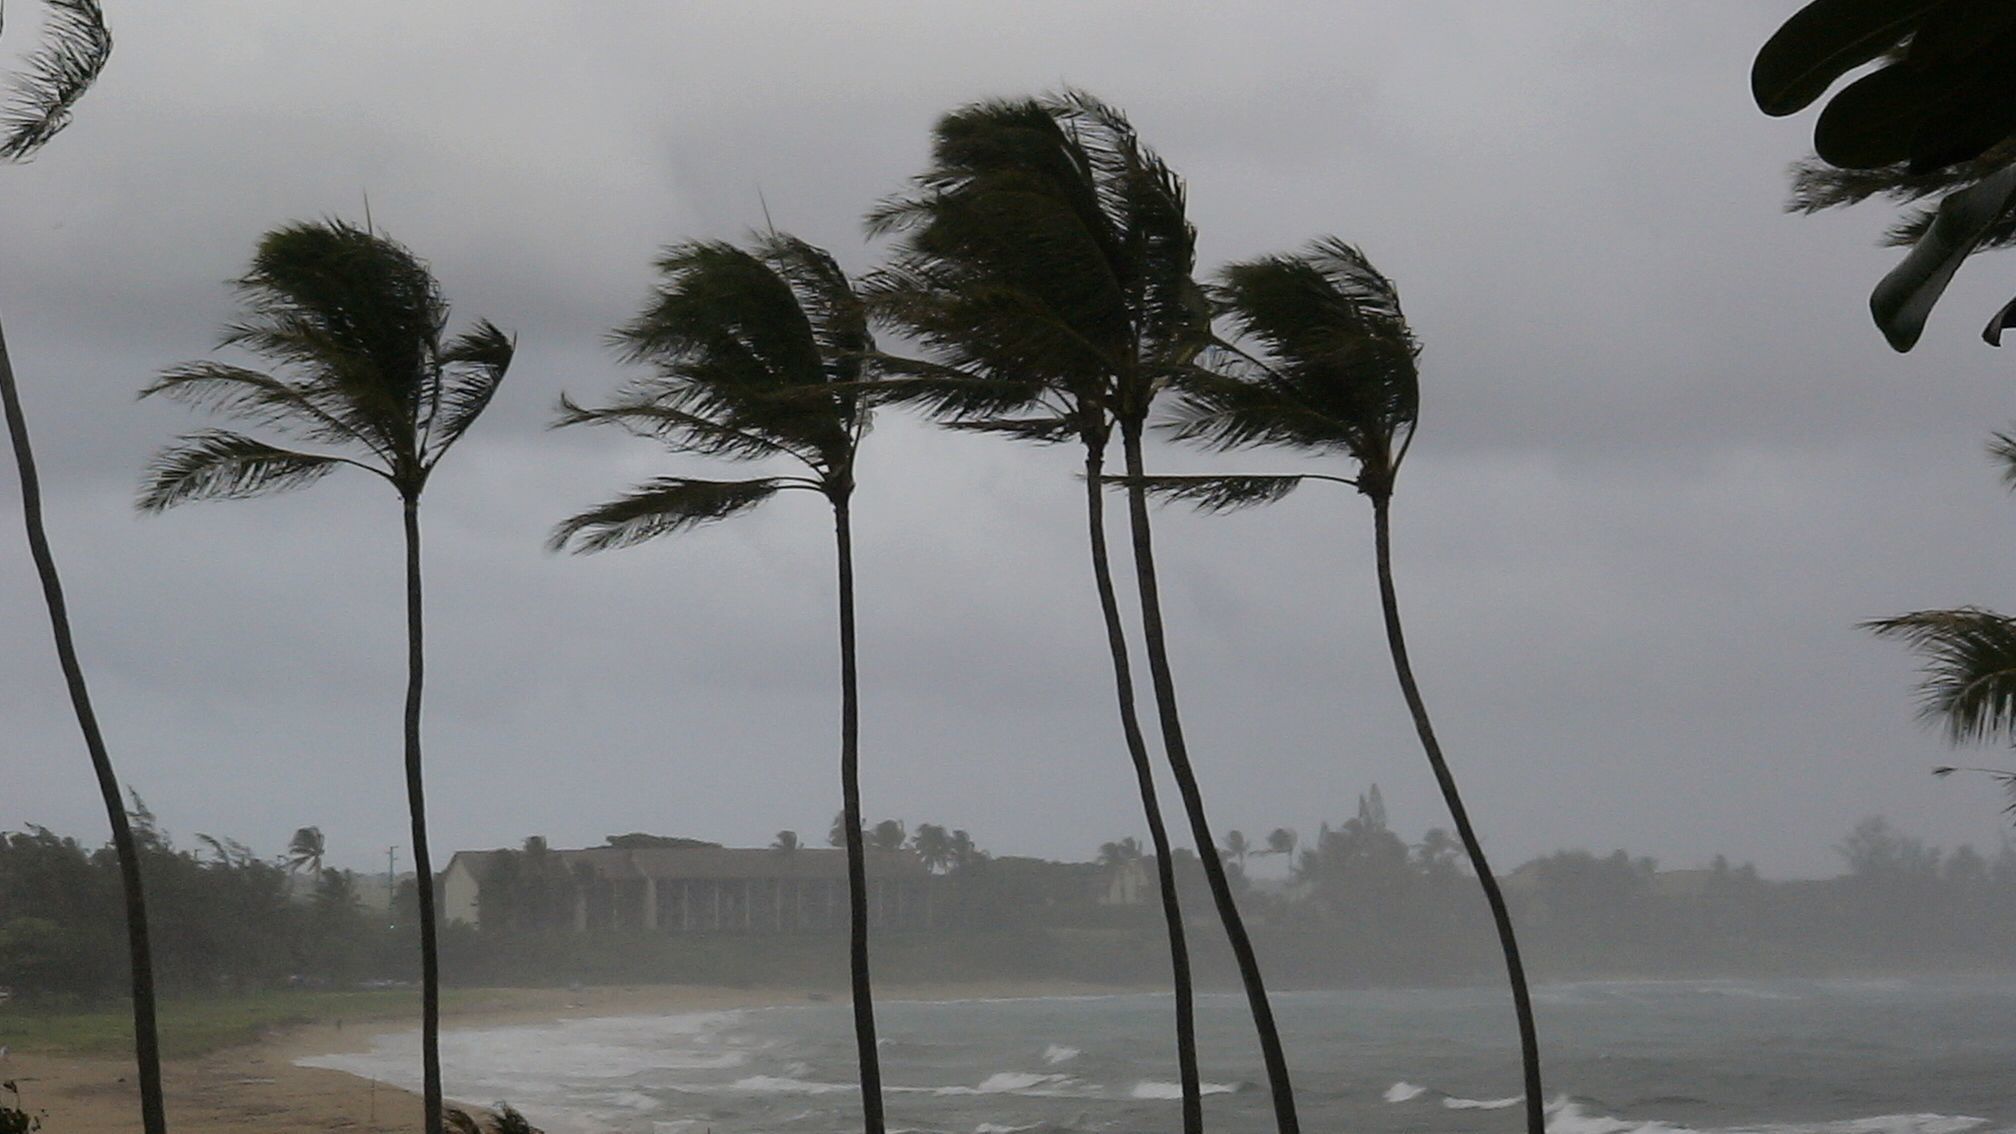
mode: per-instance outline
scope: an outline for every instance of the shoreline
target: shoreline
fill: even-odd
[[[342,1071],[296,1066],[296,1059],[367,1051],[377,1037],[417,1029],[417,1019],[379,1016],[353,1021],[339,1019],[277,1028],[254,1040],[192,1058],[163,1060],[169,1119],[175,1128],[231,1134],[270,1134],[277,1130],[336,1130],[405,1134],[418,1128],[422,1110],[418,1094]],[[567,1020],[754,1009],[821,1002],[807,989],[678,985],[647,985],[541,989],[471,990],[442,1011],[442,1030],[542,1024]],[[138,1098],[130,1058],[13,1053],[0,1058],[0,1079],[18,1082],[24,1109],[44,1117],[45,1128],[55,1134],[127,1134],[137,1128]],[[877,1003],[1115,995],[1138,990],[1065,981],[986,981],[891,986],[878,992]],[[451,1100],[449,1104],[484,1113],[496,1100]],[[835,992],[826,1001],[845,1003],[846,992]]]

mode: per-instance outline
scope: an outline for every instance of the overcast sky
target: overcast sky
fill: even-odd
[[[2016,608],[2016,512],[1982,446],[2013,415],[2009,360],[1975,335],[2016,279],[2016,258],[1965,270],[1912,356],[1892,355],[1866,317],[1866,292],[1897,254],[1872,245],[1890,216],[1880,205],[1817,219],[1782,215],[1785,165],[1806,150],[1812,117],[1766,120],[1746,94],[1753,51],[1797,4],[1377,3],[1283,6],[950,4],[112,2],[116,55],[69,131],[31,165],[0,170],[0,309],[42,457],[51,528],[118,769],[181,840],[206,831],[276,853],[297,825],[320,824],[337,863],[367,868],[407,841],[400,761],[403,625],[398,502],[380,481],[339,475],[300,493],[137,516],[130,502],[149,452],[202,417],[132,396],[162,366],[208,355],[255,239],[285,221],[362,213],[432,262],[457,315],[515,329],[521,350],[498,400],[430,485],[428,770],[437,857],[542,833],[563,847],[634,829],[761,845],[782,827],[822,842],[839,797],[831,518],[812,496],[650,547],[580,559],[540,549],[551,524],[649,474],[706,467],[619,436],[544,431],[561,390],[594,399],[627,376],[600,341],[643,300],[656,247],[691,237],[739,238],[769,215],[859,272],[877,261],[859,218],[923,167],[934,118],[967,101],[1079,85],[1122,107],[1188,183],[1202,270],[1332,233],[1359,244],[1396,280],[1424,349],[1422,431],[1396,498],[1396,568],[1420,677],[1483,836],[1503,867],[1558,847],[1623,848],[1686,867],[1721,852],[1778,877],[1834,874],[1834,843],[1869,813],[1942,845],[2001,838],[1993,786],[1928,776],[1951,753],[1914,718],[1910,656],[1853,628],[1863,618],[1961,602]],[[1080,858],[1142,826],[1117,727],[1083,545],[1076,453],[945,434],[890,413],[866,443],[856,508],[867,813],[965,828],[992,851]],[[1159,513],[1164,595],[1184,708],[1215,828],[1316,830],[1376,781],[1406,836],[1446,821],[1387,667],[1362,499],[1315,488],[1268,511],[1222,519]],[[0,830],[35,822],[99,841],[106,823],[56,670],[8,469],[0,482]],[[1160,467],[1286,468],[1268,453],[1210,460],[1161,449]],[[0,48],[27,44],[38,6],[15,0]]]

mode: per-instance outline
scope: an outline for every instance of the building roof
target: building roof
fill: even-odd
[[[570,872],[584,865],[604,879],[655,878],[662,880],[703,879],[842,879],[847,874],[844,850],[806,847],[784,852],[773,848],[729,848],[713,847],[628,849],[602,847],[546,852]],[[872,876],[924,876],[929,872],[915,852],[867,850],[866,867]],[[456,852],[449,864],[450,870],[459,862],[481,882],[504,855],[523,852],[493,850]]]

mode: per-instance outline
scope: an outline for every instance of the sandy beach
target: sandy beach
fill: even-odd
[[[170,1123],[174,1128],[228,1134],[275,1134],[292,1131],[411,1132],[420,1128],[421,1110],[418,1096],[341,1072],[296,1066],[294,1061],[307,1056],[368,1049],[374,1037],[417,1027],[417,1022],[386,1018],[344,1023],[333,1022],[276,1030],[254,1043],[163,1064]],[[443,1014],[443,1029],[627,1015],[656,1015],[804,1003],[808,993],[798,989],[747,989],[689,986],[643,986],[566,989],[507,989],[468,994]],[[0,1079],[18,1083],[26,1110],[43,1115],[48,1134],[127,1134],[138,1129],[138,1095],[131,1061],[15,1053],[0,1059]],[[1057,982],[907,986],[878,990],[877,1000],[1015,997],[1110,992],[1114,989]],[[450,1100],[475,1112],[495,1100]]]

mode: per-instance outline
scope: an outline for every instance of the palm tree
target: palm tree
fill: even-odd
[[[1282,826],[1270,832],[1266,839],[1267,854],[1287,856],[1292,860],[1298,840],[1297,832]]]
[[[847,813],[844,809],[835,815],[829,830],[827,842],[829,846],[837,848],[844,847],[848,844],[848,828]],[[854,826],[858,829],[860,825],[858,821]]]
[[[951,835],[943,826],[922,822],[912,836],[911,843],[912,847],[927,868],[934,873],[942,872],[950,866],[952,853]]]
[[[894,852],[902,849],[908,837],[904,824],[900,821],[892,819],[886,819],[877,823],[866,835],[867,845],[879,850]]]
[[[424,1120],[427,1134],[441,1134],[443,1118],[438,1042],[439,982],[433,885],[425,805],[421,735],[424,658],[420,526],[420,497],[439,462],[488,406],[513,357],[513,340],[483,319],[458,338],[444,340],[450,311],[428,266],[393,239],[339,220],[287,224],[262,236],[247,274],[235,284],[245,312],[223,334],[219,348],[241,348],[276,365],[271,373],[216,361],[197,361],[169,368],[141,396],[164,396],[273,430],[315,451],[279,446],[233,430],[209,429],[187,434],[155,456],[145,475],[139,507],[148,513],[202,499],[241,499],[305,486],[346,465],[386,480],[400,499],[404,524],[408,678],[404,712],[404,762],[421,937]]]
[[[1248,856],[1252,851],[1251,845],[1242,831],[1234,829],[1227,832],[1221,850],[1222,855],[1233,859],[1243,870]]]
[[[1271,502],[1311,479],[1350,484],[1372,501],[1378,585],[1393,666],[1419,739],[1494,918],[1508,974],[1520,1032],[1528,1131],[1543,1134],[1544,1118],[1537,1040],[1528,989],[1510,915],[1431,724],[1408,657],[1391,568],[1390,506],[1396,475],[1413,437],[1418,407],[1418,345],[1403,316],[1396,288],[1357,249],[1334,239],[1319,240],[1299,255],[1267,257],[1226,267],[1217,299],[1242,339],[1257,344],[1258,355],[1227,343],[1218,372],[1193,367],[1183,378],[1184,392],[1171,425],[1176,437],[1223,449],[1266,444],[1346,457],[1357,465],[1353,478],[1323,475],[1141,478],[1129,486],[1218,511]]]
[[[1144,855],[1138,839],[1132,836],[1128,836],[1120,840],[1102,844],[1099,850],[1098,863],[1109,868],[1118,868],[1140,860]]]
[[[770,847],[782,854],[788,855],[796,852],[801,849],[801,841],[796,831],[788,830],[779,830]]]
[[[127,933],[135,1049],[143,1126],[145,1134],[166,1134],[151,947],[138,852],[122,797],[122,790],[91,701],[71,629],[66,599],[44,525],[39,478],[26,420],[4,338],[0,332],[0,402],[17,468],[26,538],[41,586],[60,668],[107,814],[119,865]],[[98,0],[49,0],[44,42],[25,59],[0,112],[0,162],[28,160],[69,123],[75,104],[95,81],[108,60],[113,45]]]
[[[858,704],[850,501],[858,446],[869,426],[870,410],[861,391],[873,346],[864,306],[831,255],[792,237],[771,233],[747,250],[722,242],[692,242],[669,247],[656,264],[663,280],[642,313],[612,336],[628,361],[651,365],[657,373],[623,388],[612,405],[588,409],[563,399],[560,425],[609,424],[666,443],[672,450],[740,460],[783,457],[802,466],[808,475],[773,475],[733,482],[664,476],[559,525],[551,545],[589,552],[628,546],[745,512],[787,489],[823,494],[833,510],[837,550],[841,693],[841,839],[847,850],[853,1004],[866,1130],[882,1134],[884,1122],[867,949],[867,893],[858,778]]]
[[[1171,956],[1184,1131],[1202,1130],[1192,988],[1172,853],[1135,707],[1131,664],[1109,562],[1100,484],[1107,447],[1117,426],[1129,475],[1140,474],[1142,436],[1152,396],[1209,338],[1208,306],[1191,276],[1194,254],[1180,180],[1140,142],[1122,115],[1087,95],[1071,93],[1054,98],[977,103],[949,114],[936,127],[932,167],[914,180],[914,191],[884,203],[868,218],[871,232],[903,234],[891,263],[872,284],[878,311],[934,352],[932,362],[900,365],[895,390],[957,426],[1042,443],[1078,440],[1084,451],[1088,534],[1123,729],[1154,851]],[[1151,679],[1168,758],[1252,1007],[1281,1131],[1297,1129],[1287,1068],[1258,966],[1215,847],[1183,739],[1161,620],[1145,494],[1130,497],[1130,527]]]
[[[287,858],[287,865],[290,871],[308,870],[318,881],[322,873],[326,845],[324,837],[319,827],[309,826],[297,829],[290,842]]]

